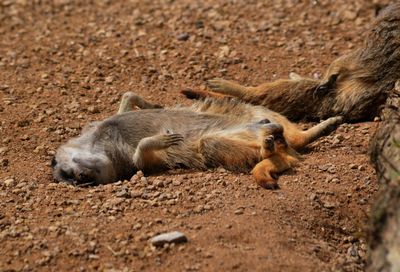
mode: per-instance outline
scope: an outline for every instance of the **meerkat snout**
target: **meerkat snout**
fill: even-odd
[[[86,152],[83,150],[79,150],[75,148],[70,148],[66,147],[58,150],[52,162],[53,174],[57,182],[65,182],[73,184],[102,184],[114,181],[115,177],[112,164],[108,157],[103,154]]]

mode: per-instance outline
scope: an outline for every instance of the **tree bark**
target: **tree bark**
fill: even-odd
[[[400,271],[400,81],[398,81],[394,89],[389,96],[384,109],[381,114],[382,121],[371,141],[370,153],[371,159],[375,166],[380,188],[376,202],[372,210],[371,219],[371,226],[369,238],[369,248],[368,271],[396,272]]]

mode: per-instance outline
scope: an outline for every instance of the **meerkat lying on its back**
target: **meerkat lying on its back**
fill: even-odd
[[[295,149],[302,148],[341,123],[342,117],[331,118],[304,132],[284,117],[263,107],[246,104],[231,100],[215,100],[209,99],[197,103],[190,107],[182,107],[166,109],[159,109],[132,93],[126,93],[122,99],[118,114],[106,120],[89,124],[79,137],[72,139],[58,149],[52,164],[54,178],[58,181],[65,181],[77,184],[87,183],[102,184],[130,178],[139,168],[145,172],[155,172],[175,168],[188,168],[204,170],[210,168],[221,166],[229,170],[243,172],[252,171],[257,183],[266,188],[277,188],[277,174],[291,167],[297,160]],[[145,108],[137,111],[131,111],[134,106]]]
[[[317,120],[339,115],[343,116],[346,121],[356,121],[371,120],[379,114],[380,107],[384,104],[388,93],[394,86],[400,75],[400,3],[396,3],[383,10],[372,24],[362,47],[333,61],[327,71],[324,77],[320,80],[305,78],[293,73],[290,79],[283,79],[253,87],[244,87],[234,82],[221,79],[210,80],[209,85],[214,92],[186,90],[182,92],[189,98],[195,98],[211,96],[216,97],[232,96],[253,104],[265,106],[284,115],[292,121],[302,119]]]

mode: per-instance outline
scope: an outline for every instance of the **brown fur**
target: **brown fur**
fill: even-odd
[[[105,120],[87,126],[80,137],[72,139],[58,149],[53,164],[53,174],[56,180],[77,183],[106,183],[128,178],[136,171],[140,169],[146,172],[152,172],[181,167],[204,170],[208,168],[221,166],[232,171],[246,172],[252,170],[257,183],[266,188],[275,188],[278,174],[294,165],[298,159],[295,149],[301,148],[324,134],[341,122],[341,117],[331,118],[304,132],[284,117],[263,107],[246,104],[232,100],[207,100],[199,102],[190,107],[159,109],[132,93],[126,93],[123,97],[118,114]],[[147,109],[136,111],[129,111],[140,104]]]
[[[371,120],[378,115],[381,106],[386,99],[388,91],[392,89],[396,81],[400,76],[400,3],[396,3],[384,9],[372,24],[369,30],[362,47],[333,61],[322,79],[318,80],[305,78],[296,75],[290,79],[283,79],[253,87],[245,87],[230,81],[219,79],[210,80],[209,85],[214,92],[184,90],[183,93],[190,98],[196,98],[210,96],[215,97],[215,93],[238,97],[244,101],[265,106],[286,116],[291,120],[308,119],[323,119],[334,116],[341,115],[348,121],[354,121]]]

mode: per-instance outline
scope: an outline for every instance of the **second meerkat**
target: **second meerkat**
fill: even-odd
[[[211,96],[215,97],[232,96],[253,104],[265,106],[284,115],[293,121],[301,119],[316,120],[325,119],[329,117],[340,115],[350,122],[372,120],[379,112],[386,99],[388,91],[392,90],[395,83],[400,77],[400,3],[395,3],[382,10],[370,27],[362,47],[333,61],[321,80],[305,78],[293,73],[290,79],[283,79],[253,87],[245,87],[231,81],[220,79],[209,80],[209,86],[214,92],[186,90],[182,92],[189,98],[194,98]]]

